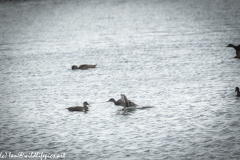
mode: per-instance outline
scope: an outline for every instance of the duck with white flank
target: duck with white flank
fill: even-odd
[[[84,102],[83,105],[83,107],[81,106],[72,107],[66,108],[70,111],[77,111],[84,112],[88,111],[88,106],[86,105],[90,105],[86,102]]]
[[[240,45],[236,46],[232,44],[230,44],[227,46],[225,47],[231,47],[235,49],[236,51],[236,56],[233,58],[240,58]]]
[[[121,94],[121,99],[117,100],[117,101],[113,98],[110,99],[106,102],[112,102],[117,106],[123,106],[124,108],[123,109],[127,107],[135,107],[138,105],[133,102],[127,99],[127,97],[123,94]]]
[[[235,90],[236,93],[237,91],[237,97],[240,97],[240,92],[239,87],[236,87]]]

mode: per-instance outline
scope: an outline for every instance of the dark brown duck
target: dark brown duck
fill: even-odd
[[[77,65],[73,65],[72,68],[72,70],[77,70],[78,69],[85,70],[91,68],[96,68],[97,64],[95,65],[83,64],[78,67]]]
[[[83,108],[82,106],[78,106],[66,108],[70,111],[77,111],[84,112],[88,111],[88,106],[86,105],[90,105],[86,102],[83,103]]]

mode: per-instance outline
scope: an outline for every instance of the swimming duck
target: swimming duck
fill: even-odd
[[[80,69],[84,70],[90,68],[95,68],[97,65],[98,64],[94,65],[83,64],[79,66],[79,70]]]
[[[239,87],[236,87],[235,90],[236,93],[237,91],[237,97],[240,97],[240,94]]]
[[[236,56],[233,58],[240,58],[240,45],[236,46],[232,44],[230,44],[227,46],[225,47],[231,47],[235,49],[236,51]]]
[[[121,99],[117,100],[117,101],[113,98],[110,99],[106,102],[113,102],[116,106],[131,107],[135,107],[138,105],[133,102],[127,99],[127,97],[123,94],[121,94]]]
[[[77,65],[73,65],[72,67],[72,71],[73,70],[79,69]]]
[[[88,109],[87,105],[90,105],[86,102],[84,102],[83,105],[83,107],[81,106],[72,107],[66,108],[70,111],[84,111],[84,112],[88,111]]]
[[[109,99],[107,102],[112,102],[117,106],[125,106],[124,100],[123,102],[121,99],[120,99],[116,101],[114,98]]]

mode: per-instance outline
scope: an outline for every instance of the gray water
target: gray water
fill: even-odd
[[[230,43],[240,45],[240,0],[152,0],[148,1],[140,0],[91,0],[49,1],[45,0],[37,1],[15,1],[0,2],[0,133],[0,153],[4,154],[11,152],[12,154],[38,152],[53,154],[65,154],[65,159],[110,160],[120,159],[143,160],[194,160],[199,159],[236,160],[240,159],[240,98],[236,97],[235,87],[240,87],[240,60],[234,59],[235,53],[234,49],[224,47]],[[121,94],[126,94],[128,98],[139,105],[135,110],[122,111],[120,107],[106,101],[112,98],[119,99]],[[90,104],[88,113],[70,112],[65,108],[82,104],[85,100]],[[96,69],[71,71],[71,65],[90,64],[98,64]],[[147,106],[152,106],[152,108],[143,108]]]

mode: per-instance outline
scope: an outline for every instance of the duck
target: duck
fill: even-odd
[[[124,108],[125,104],[124,101],[123,101],[120,99],[116,101],[114,98],[110,98],[107,102],[112,102],[117,106],[123,106]]]
[[[240,58],[240,45],[236,46],[232,44],[230,44],[227,46],[225,47],[231,47],[235,49],[236,51],[236,56],[233,58]]]
[[[237,91],[237,97],[240,97],[240,92],[239,87],[236,87],[235,90],[236,93]]]
[[[80,69],[84,70],[90,68],[94,68],[98,65],[97,64],[93,65],[85,64],[83,64],[79,66],[78,69]]]
[[[127,107],[135,107],[138,105],[133,102],[127,99],[127,97],[123,94],[121,94],[121,99],[117,100],[117,101],[113,98],[110,99],[106,102],[112,102],[117,106],[123,106],[124,108]]]
[[[83,108],[82,106],[78,106],[66,108],[70,111],[77,111],[84,112],[88,111],[88,109],[87,105],[90,105],[85,101],[83,104]]]
[[[72,70],[75,70],[80,68],[76,65],[72,65]]]

